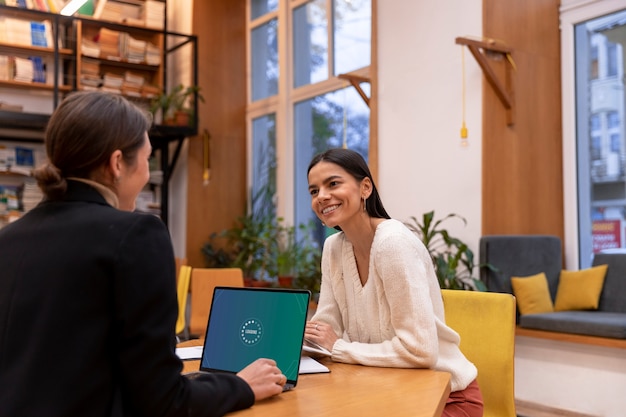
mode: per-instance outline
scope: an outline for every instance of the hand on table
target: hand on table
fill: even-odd
[[[331,352],[334,344],[338,338],[335,333],[333,329],[327,324],[322,322],[318,322],[308,321],[305,328],[305,338],[314,342]]]
[[[260,358],[255,361],[240,371],[237,375],[248,383],[255,395],[255,401],[257,401],[276,395],[282,392],[287,380],[286,376],[282,374],[281,370],[276,366],[276,362],[271,359]]]

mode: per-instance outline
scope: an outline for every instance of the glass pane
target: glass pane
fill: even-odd
[[[293,10],[293,49],[294,88],[328,79],[328,20],[326,15],[325,0],[315,0]]]
[[[252,75],[251,79],[252,101],[254,101],[272,96],[278,94],[278,83],[279,69],[278,64],[277,19],[272,19],[267,23],[252,30],[251,37],[251,69]]]
[[[371,49],[371,0],[334,0],[334,15],[333,19],[334,25],[334,55],[334,75],[345,73],[370,65]]]
[[[276,118],[274,113],[254,119],[252,122],[252,145],[253,149],[252,174],[252,187],[253,205],[252,210],[257,213],[264,207],[263,200],[254,198],[254,196],[260,196],[262,190],[266,190],[270,197],[276,193]]]
[[[624,82],[624,44],[626,40],[626,10],[581,23],[575,26],[577,140],[580,264],[581,268],[590,266],[593,254],[605,249],[626,247],[626,169],[626,148],[624,140],[624,115],[625,107]]]
[[[276,11],[278,7],[278,0],[250,0],[251,14],[251,19],[253,20],[266,14],[270,12]]]
[[[351,85],[350,87],[297,103],[294,105],[295,175],[295,224],[307,223],[312,220],[317,226],[315,233],[315,239],[321,245],[328,232],[333,231],[323,227],[311,209],[311,201],[308,191],[307,170],[309,162],[315,154],[330,148],[345,146],[359,152],[367,161],[369,142],[369,108]]]

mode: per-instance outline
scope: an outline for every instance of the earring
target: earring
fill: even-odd
[[[326,227],[326,224],[323,222],[321,222],[321,225],[324,227]]]
[[[366,209],[366,199],[367,198],[363,197],[363,210],[364,212],[368,211]]]

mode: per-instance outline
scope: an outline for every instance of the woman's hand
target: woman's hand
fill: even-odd
[[[255,395],[255,402],[278,394],[283,391],[283,387],[287,381],[286,377],[277,366],[275,360],[262,358],[255,361],[240,371],[237,375],[248,383]]]
[[[329,351],[332,351],[334,344],[338,338],[335,333],[333,329],[327,324],[322,322],[318,322],[308,321],[305,328],[305,338],[314,342],[323,347]]]

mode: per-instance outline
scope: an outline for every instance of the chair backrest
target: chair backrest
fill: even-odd
[[[514,393],[514,364],[515,322],[516,304],[512,294],[443,289],[442,294],[444,302],[446,323],[461,336],[460,348],[463,353],[478,369],[478,383],[483,396],[484,406],[484,417],[516,417]]]
[[[178,315],[176,325],[176,334],[184,333],[186,325],[186,309],[189,290],[189,286],[192,268],[186,265],[181,265],[178,270],[177,279],[177,289],[178,311]]]
[[[183,258],[177,257],[175,258],[176,272],[177,272],[176,277],[176,281],[178,284],[178,281],[181,269],[181,266],[187,265],[187,258]]]
[[[219,286],[243,287],[244,283],[242,270],[238,268],[193,268],[191,275],[191,310],[189,326],[189,331],[192,336],[205,337],[206,329],[211,306],[214,287]]]
[[[481,267],[481,278],[490,292],[501,292],[512,293],[511,276],[523,277],[545,272],[553,301],[555,299],[560,273],[563,266],[561,241],[559,237],[548,235],[487,235],[481,237],[479,251],[480,264],[489,264],[498,270],[494,271]]]

